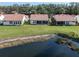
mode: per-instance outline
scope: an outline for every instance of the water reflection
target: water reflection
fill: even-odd
[[[44,42],[39,42],[31,43],[23,45],[21,45],[13,47],[2,49],[0,49],[0,56],[4,56],[9,57],[7,56],[12,57],[24,57],[22,56],[27,57],[28,57],[32,56],[30,57],[34,56],[39,57],[37,56],[44,57],[44,56],[48,57],[50,56],[53,57],[58,56],[56,57],[60,56],[58,57],[62,56],[60,57],[68,56],[66,57],[71,56],[75,56],[73,57],[79,56],[79,54],[78,54],[74,51],[73,51],[65,46],[61,45],[59,45],[55,43],[52,41],[48,41]]]

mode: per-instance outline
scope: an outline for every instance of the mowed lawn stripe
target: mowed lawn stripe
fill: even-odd
[[[11,38],[22,36],[36,35],[48,34],[59,33],[65,33],[74,32],[78,34],[79,36],[79,26],[55,26],[41,25],[23,25],[21,26],[0,26],[0,39]]]

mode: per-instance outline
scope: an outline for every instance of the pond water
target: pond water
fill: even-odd
[[[3,57],[35,57],[33,56],[38,57],[50,57],[48,56],[53,57],[74,57],[72,56],[77,57],[79,56],[79,54],[77,52],[73,51],[65,46],[63,45],[59,45],[54,42],[49,40],[50,41],[40,42],[30,43],[26,44],[13,47],[2,49],[0,49],[0,56]]]

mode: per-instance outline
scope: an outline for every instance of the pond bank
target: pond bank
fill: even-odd
[[[40,35],[32,36],[24,37],[20,37],[12,39],[8,39],[0,41],[0,48],[4,48],[9,47],[20,45],[26,43],[36,42],[41,41],[46,41],[50,39],[55,37],[55,34],[50,35],[52,34],[49,34],[45,35]]]
[[[46,35],[39,35],[33,36],[23,37],[19,37],[11,39],[8,39],[0,41],[0,48],[3,48],[15,46],[24,44],[28,43],[37,42],[49,41],[48,40],[50,41],[51,40],[54,42],[59,41],[61,40],[59,39],[67,41],[66,45],[70,48],[76,49],[79,50],[79,43],[72,41],[72,39],[64,38],[55,34],[48,34]],[[72,43],[71,47],[70,45],[67,45],[68,42],[68,44]],[[64,42],[65,41],[63,41],[63,42]],[[72,48],[72,46],[73,46],[73,47]]]
[[[7,41],[7,39],[3,41],[0,41],[0,56],[79,56],[79,53],[77,53],[79,49],[79,43],[75,42],[70,39],[66,38],[64,38],[55,34],[49,34],[45,35],[40,35],[32,36],[24,37],[20,37],[12,39],[8,39]],[[70,46],[66,44],[68,43],[64,44],[58,44],[56,43],[58,39],[59,41],[60,39],[65,40],[69,43],[71,42],[73,46]],[[74,50],[74,51],[71,49],[72,47],[77,49],[77,51]],[[8,51],[8,55],[7,52],[6,51]],[[18,54],[21,53],[23,54]],[[16,53],[17,51],[17,55]],[[4,49],[1,49],[2,48]]]
[[[72,39],[61,37],[63,36],[58,36],[57,34],[57,37],[55,41],[53,41],[59,44],[64,45],[71,49],[72,50],[73,50],[79,53],[79,43],[72,40]]]

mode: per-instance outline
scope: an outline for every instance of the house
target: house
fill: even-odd
[[[55,25],[76,25],[77,20],[76,22],[75,17],[75,15],[63,14],[56,14],[58,15],[53,15],[52,18],[52,23]]]
[[[27,15],[21,14],[4,14],[0,16],[1,17],[0,21],[2,18],[2,24],[5,25],[20,25],[24,24],[24,21],[28,21],[28,19],[29,19]]]
[[[0,14],[0,25],[4,24],[3,23],[4,16]]]
[[[76,15],[75,20],[76,20],[78,25],[79,25],[79,15]]]
[[[30,24],[48,24],[48,15],[46,14],[31,14],[30,17]]]

